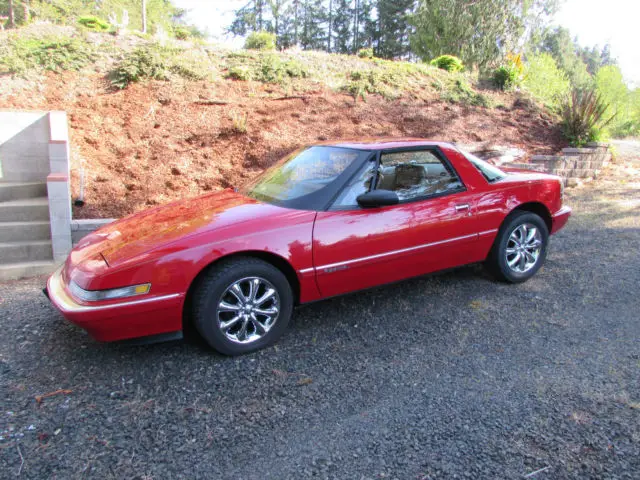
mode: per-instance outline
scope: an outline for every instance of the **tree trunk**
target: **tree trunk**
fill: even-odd
[[[8,3],[9,25],[11,28],[15,28],[15,15],[14,11],[13,0],[9,0]]]
[[[359,17],[359,0],[355,0],[354,21],[354,32],[353,49],[353,53],[356,53],[358,48],[358,38],[359,20],[358,15]]]
[[[332,8],[333,0],[330,0],[329,5],[329,16],[328,35],[327,52],[330,53],[331,51],[331,47],[332,27]]]
[[[142,33],[145,34],[147,33],[147,0],[142,0]]]
[[[263,0],[258,0],[256,3],[257,13],[258,31],[262,31],[263,29]]]
[[[299,0],[294,0],[294,45],[297,46],[298,44],[298,29],[299,21],[298,16],[299,4]]]
[[[24,15],[23,24],[25,25],[29,23],[30,17],[30,9],[29,0],[23,0],[23,9]]]

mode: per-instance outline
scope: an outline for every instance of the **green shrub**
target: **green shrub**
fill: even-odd
[[[229,68],[226,77],[234,80],[239,80],[246,81],[252,79],[252,74],[251,69],[247,66],[233,66]]]
[[[293,59],[285,61],[278,55],[271,54],[263,57],[259,67],[257,79],[266,83],[281,83],[291,78],[307,78],[308,72],[304,66],[297,60]]]
[[[442,99],[451,103],[461,103],[469,105],[486,107],[490,107],[491,105],[489,98],[473,90],[471,86],[465,78],[457,78],[441,96]]]
[[[585,90],[575,89],[562,101],[561,108],[561,113],[563,129],[565,136],[573,146],[581,146],[592,141],[597,141],[602,138],[604,129],[613,119],[615,115],[611,116],[607,116],[607,112],[609,105],[595,89]]]
[[[283,62],[279,56],[275,55],[268,55],[263,58],[260,65],[259,74],[259,80],[269,83],[278,83],[284,80],[284,72]]]
[[[261,31],[257,32],[254,32],[249,35],[245,41],[244,47],[245,49],[264,50],[264,51],[275,50],[276,46],[276,35],[265,31]]]
[[[65,37],[46,37],[41,39],[31,38],[13,38],[6,42],[0,49],[0,73],[24,74],[32,70],[45,70],[57,72],[68,70],[78,70],[93,61],[95,57],[95,53],[89,44],[78,39]]]
[[[449,72],[455,72],[462,71],[464,68],[462,61],[457,57],[450,55],[442,55],[430,61],[431,65]]]
[[[112,86],[120,89],[124,89],[131,83],[136,82],[144,78],[160,80],[167,80],[169,76],[167,65],[160,49],[153,48],[149,46],[144,46],[136,49],[129,53],[125,57],[110,74],[110,79]]]
[[[78,18],[78,23],[88,29],[96,31],[107,31],[112,27],[109,23],[94,16],[82,16]]]
[[[306,78],[310,75],[306,68],[302,63],[295,59],[291,59],[284,63],[284,68],[287,75],[291,78]]]
[[[614,136],[628,136],[633,129],[633,122],[632,118],[633,112],[633,98],[626,83],[625,82],[621,70],[616,66],[606,66],[601,68],[596,72],[595,79],[596,88],[603,98],[604,101],[609,104],[608,115],[616,114],[615,118],[610,125],[609,129]]]
[[[131,83],[145,79],[168,80],[172,74],[189,79],[202,79],[207,75],[202,71],[200,62],[189,58],[185,50],[165,47],[155,44],[149,44],[137,48],[126,55],[109,74],[112,87],[124,89]]]
[[[349,73],[349,80],[345,87],[346,91],[353,96],[356,101],[360,98],[366,102],[366,94],[379,94],[387,98],[392,96],[389,87],[388,82],[392,81],[392,77],[384,77],[380,70],[356,70]]]
[[[363,48],[359,50],[357,54],[359,58],[364,58],[373,59],[374,57],[374,53],[373,48],[369,47],[370,48]]]
[[[630,113],[628,122],[623,126],[622,136],[640,136],[640,87],[638,87],[629,93],[629,105]]]
[[[499,88],[503,90],[508,90],[513,83],[514,77],[514,72],[510,70],[507,66],[502,65],[496,69],[493,73],[493,81],[495,85]]]
[[[551,55],[545,53],[530,57],[525,68],[525,73],[523,85],[532,95],[550,105],[557,107],[562,100],[569,94],[571,87],[569,80],[564,72],[559,69],[555,61]]]
[[[505,63],[496,69],[493,74],[493,80],[496,85],[503,90],[509,90],[521,85],[524,78],[524,67],[521,55],[510,55],[507,56]]]
[[[175,38],[179,40],[188,40],[191,36],[191,32],[189,29],[182,27],[175,27],[173,31]]]

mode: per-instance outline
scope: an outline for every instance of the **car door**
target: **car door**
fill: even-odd
[[[317,284],[323,296],[332,296],[468,263],[473,256],[471,245],[477,241],[474,194],[467,189],[449,161],[438,148],[416,148],[381,152],[376,161],[368,163],[343,190],[330,209],[317,214],[313,235],[313,255]],[[373,188],[396,191],[401,201],[397,205],[365,209],[358,206],[356,200],[358,194],[367,192],[373,182]]]

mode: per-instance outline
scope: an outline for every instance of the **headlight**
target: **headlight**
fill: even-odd
[[[96,301],[123,298],[146,294],[150,291],[151,283],[130,286],[106,290],[85,290],[78,286],[75,282],[71,281],[69,285],[69,289],[74,296],[85,301]]]

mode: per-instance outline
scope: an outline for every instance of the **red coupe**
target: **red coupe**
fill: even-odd
[[[523,171],[501,170],[449,144],[416,139],[384,140],[327,143],[301,149],[281,160],[239,191],[227,190],[162,206],[123,218],[87,236],[73,249],[64,265],[49,278],[46,291],[53,304],[70,320],[99,340],[109,341],[152,336],[157,339],[181,332],[190,321],[206,341],[219,352],[234,356],[271,345],[286,329],[296,305],[475,262],[483,262],[504,282],[525,282],[541,268],[546,256],[550,236],[565,225],[572,210],[563,205],[563,182],[558,176]]]

